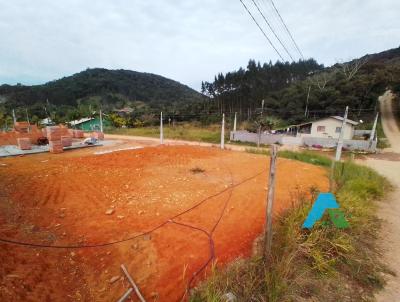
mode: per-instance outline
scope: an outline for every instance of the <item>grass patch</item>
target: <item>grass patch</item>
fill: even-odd
[[[336,197],[350,225],[349,229],[341,230],[320,223],[308,232],[300,228],[305,219],[318,192],[313,187],[309,188],[312,198],[307,198],[305,194],[297,196],[297,206],[282,214],[274,225],[274,232],[272,256],[267,262],[257,253],[251,258],[237,260],[224,269],[214,268],[210,277],[194,291],[191,301],[204,301],[215,302],[222,301],[222,295],[229,292],[234,294],[239,301],[373,301],[373,292],[384,285],[382,272],[388,272],[379,259],[376,243],[380,223],[376,216],[376,200],[382,198],[390,186],[386,179],[370,169],[350,162],[337,164],[334,174],[337,186]],[[327,166],[331,164],[329,158],[306,153],[292,154],[296,152],[280,152],[279,156]]]
[[[331,161],[328,157],[311,152],[306,151],[302,152],[295,152],[287,150],[283,150],[278,152],[278,157],[296,160],[304,162],[321,166],[330,167],[331,163]],[[250,153],[259,154],[269,155],[269,149],[263,149],[249,148],[245,150]]]
[[[200,127],[196,125],[186,124],[179,124],[174,127],[170,126],[164,126],[164,139],[170,139],[196,141],[212,143],[220,143],[221,135],[221,125],[213,125],[205,127]],[[158,126],[156,127],[149,127],[127,128],[117,128],[108,130],[107,133],[111,134],[126,135],[137,136],[152,137],[156,138],[160,136],[160,130]],[[226,139],[229,139],[229,131],[226,131]]]

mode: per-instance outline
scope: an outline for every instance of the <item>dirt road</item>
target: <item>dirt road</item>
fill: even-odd
[[[384,290],[379,293],[376,297],[378,302],[383,301],[388,302],[399,301],[400,297],[400,259],[399,255],[400,245],[400,225],[398,222],[400,215],[400,132],[393,114],[392,107],[393,94],[388,90],[384,95],[380,97],[380,105],[383,129],[392,147],[387,149],[383,153],[368,159],[364,164],[369,166],[388,178],[395,187],[394,191],[390,193],[386,201],[380,203],[379,217],[385,221],[380,241],[384,251],[383,257],[385,261],[389,266],[398,276],[388,278],[388,283]]]

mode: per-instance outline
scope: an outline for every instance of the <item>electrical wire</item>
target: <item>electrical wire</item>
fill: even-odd
[[[275,11],[279,17],[279,18],[283,25],[290,37],[296,48],[303,60],[304,60],[304,57],[302,52],[299,47],[290,31],[282,17],[274,3],[273,0],[270,0],[271,3]]]
[[[279,37],[276,33],[275,31],[268,20],[267,19],[256,2],[254,1],[256,0],[252,0],[253,3],[259,12],[270,29],[276,38],[284,49],[293,62],[295,62],[295,61],[290,53]]]
[[[262,28],[256,20],[248,8],[244,3],[242,0],[238,0],[241,2],[245,9],[251,17],[269,43],[281,59],[284,63],[285,61],[285,60],[277,49],[272,42],[268,37]]]

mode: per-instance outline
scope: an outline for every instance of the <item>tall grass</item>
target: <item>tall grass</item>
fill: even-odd
[[[315,188],[310,188],[313,198],[307,199],[305,195],[297,196],[299,202],[297,206],[282,214],[274,224],[274,232],[272,256],[267,261],[257,253],[249,259],[239,259],[224,269],[214,269],[211,277],[197,288],[192,297],[192,301],[223,301],[221,298],[224,293],[232,292],[240,301],[373,301],[373,292],[383,286],[382,272],[388,272],[379,260],[376,241],[380,223],[376,215],[376,200],[381,199],[390,186],[387,180],[368,168],[348,162],[337,165],[334,173],[337,186],[336,197],[350,225],[349,229],[341,230],[319,222],[312,230],[308,231],[301,228],[314,200],[318,193]],[[326,158],[312,161],[314,154],[293,154],[290,152],[279,155],[307,162],[313,162],[325,166],[330,166],[330,160]]]

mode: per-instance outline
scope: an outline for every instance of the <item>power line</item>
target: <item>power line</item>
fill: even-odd
[[[279,18],[290,37],[297,50],[301,56],[304,61],[304,57],[303,54],[300,49],[296,42],[295,42],[294,38],[291,33],[287,26],[278,10],[273,1],[274,0],[270,0],[271,3],[274,9],[279,17]]]
[[[270,44],[281,59],[283,62],[285,61],[281,54],[280,53],[273,44],[259,24],[254,17],[242,0],[240,0],[240,1],[253,20],[256,24],[265,37],[269,43]]]
[[[254,4],[268,26],[274,35],[286,52],[293,62],[295,61],[292,56],[289,52],[288,50],[281,40],[278,36],[273,28],[270,23],[262,12],[257,4],[254,0],[252,0],[253,4]]]

